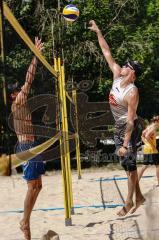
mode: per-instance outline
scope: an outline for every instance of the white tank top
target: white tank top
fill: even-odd
[[[136,86],[132,83],[131,83],[125,87],[124,88],[120,86],[121,83],[123,79],[123,77],[118,77],[120,78],[115,79],[113,83],[112,88],[109,95],[109,100],[110,106],[114,119],[115,119],[115,123],[116,127],[120,126],[119,127],[127,122],[128,111],[128,107],[126,103],[124,102],[124,98],[131,89],[136,88]],[[135,116],[135,120],[137,117],[138,116]]]

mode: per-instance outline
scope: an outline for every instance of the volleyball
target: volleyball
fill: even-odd
[[[63,16],[65,20],[69,22],[73,22],[76,21],[79,16],[79,10],[75,5],[71,4],[66,6],[65,6],[63,10]]]

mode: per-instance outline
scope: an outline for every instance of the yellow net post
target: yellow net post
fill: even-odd
[[[64,88],[62,71],[61,66],[61,60],[62,59],[58,58],[58,62],[57,67],[58,65],[58,69],[59,77],[58,75],[59,93],[60,108],[61,116],[61,137],[62,135],[61,142],[61,158],[63,169],[63,181],[65,196],[65,207],[66,205],[65,214],[65,225],[68,226],[72,224],[71,215],[71,210],[72,206],[71,195],[72,191],[70,181],[73,179],[70,179],[70,166],[69,161],[70,161],[68,157],[69,151],[67,144],[68,142],[68,126],[66,123],[67,119],[66,102],[66,98],[64,95]]]
[[[67,182],[66,169],[65,162],[64,151],[62,143],[62,134],[59,140],[60,144],[61,162],[61,166],[63,182],[64,195],[64,199],[65,215],[65,224],[70,225],[71,225],[71,219],[70,209],[69,202],[68,189]],[[60,76],[59,74],[57,85],[56,83],[56,88],[57,104],[58,104],[57,108],[58,108],[56,113],[58,120],[57,118],[56,126],[59,131],[63,129],[61,129],[61,124],[59,115],[61,114],[60,109],[60,91],[57,91],[61,88],[59,87],[60,83]],[[54,58],[54,67],[57,72],[58,70],[58,63],[57,58]],[[70,224],[68,224],[69,222]],[[59,73],[60,75],[60,72]]]
[[[66,171],[64,158],[62,146],[62,135],[59,140],[60,144],[61,163],[61,169],[63,182],[64,198],[65,217],[66,219],[70,217],[69,211],[68,198],[67,184],[66,177]],[[56,127],[57,131],[59,131],[61,130],[60,115],[59,117],[60,113],[60,106],[59,97],[58,86],[58,82],[56,82],[55,89],[57,99],[56,108],[57,108],[56,111]],[[54,68],[57,72],[58,70],[58,65],[57,58],[54,58]]]
[[[67,160],[68,168],[69,185],[70,195],[71,212],[71,214],[74,214],[74,210],[73,197],[72,186],[72,182],[71,165],[70,156],[69,141],[68,124],[67,110],[66,97],[65,78],[64,67],[62,64],[61,69],[62,78],[61,79],[63,95],[63,101],[64,113],[64,117],[63,121],[64,120],[65,129],[66,139],[65,137],[66,143],[65,141],[66,147]]]
[[[74,104],[75,110],[75,120],[76,132],[75,136],[76,150],[77,167],[78,177],[78,179],[81,179],[81,166],[80,153],[80,149],[79,134],[78,121],[78,117],[77,102],[77,91],[75,90],[72,91],[72,96]]]

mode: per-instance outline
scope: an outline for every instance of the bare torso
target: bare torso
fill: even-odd
[[[16,104],[15,101],[12,105],[12,110],[11,108],[13,115],[13,121],[14,129],[15,131],[19,142],[34,141],[33,127],[32,122],[32,118],[30,110],[27,103],[26,103],[22,105]]]

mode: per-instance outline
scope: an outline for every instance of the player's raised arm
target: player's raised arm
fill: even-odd
[[[29,93],[30,88],[32,83],[34,79],[35,74],[37,65],[37,58],[34,56],[30,65],[27,72],[26,77],[25,83],[22,88],[26,93]],[[37,50],[41,52],[42,48],[43,48],[43,43],[40,41],[42,40],[37,38],[39,37],[35,37],[35,45],[37,49]]]
[[[21,104],[25,102],[30,90],[30,88],[34,79],[35,74],[37,65],[37,58],[34,56],[30,64],[26,74],[26,77],[24,85],[21,87],[21,91],[19,93],[16,98],[16,103]],[[37,50],[41,52],[41,51],[43,47],[43,43],[40,41],[42,40],[37,38],[39,37],[35,37],[35,45],[37,49]]]
[[[121,68],[115,61],[113,57],[112,56],[110,49],[106,41],[103,36],[101,31],[96,24],[94,20],[91,20],[89,23],[90,27],[87,27],[92,31],[93,31],[97,34],[98,40],[100,46],[104,56],[109,66],[109,67],[113,73],[113,77],[114,79],[120,76]]]

